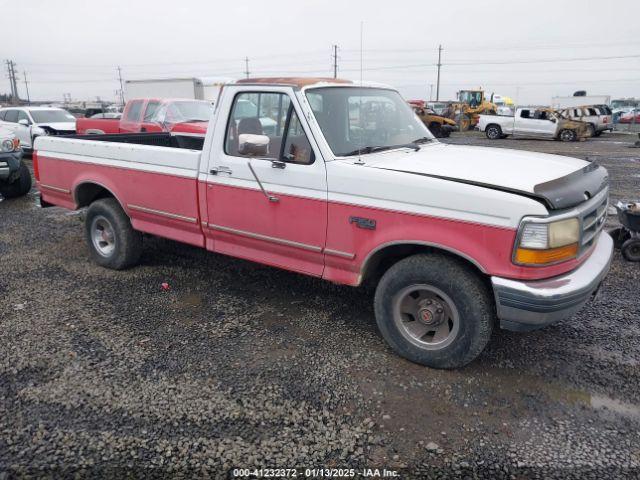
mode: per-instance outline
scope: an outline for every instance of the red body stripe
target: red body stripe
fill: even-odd
[[[516,233],[514,229],[330,201],[326,208],[322,207],[323,201],[278,193],[279,205],[269,205],[259,190],[224,186],[216,186],[232,201],[224,202],[224,216],[215,214],[214,199],[208,199],[212,186],[190,178],[36,156],[43,183],[74,192],[84,181],[98,183],[112,192],[131,216],[135,229],[228,254],[296,271],[321,276],[333,282],[358,285],[365,260],[379,247],[396,243],[414,242],[441,246],[471,260],[487,274],[517,279],[540,279],[553,277],[573,269],[587,257],[547,267],[525,267],[514,265],[511,258]],[[266,240],[238,236],[232,233],[202,228],[202,222],[227,226],[240,230],[330,250],[332,254],[324,254]],[[77,207],[73,195],[43,188],[42,195],[47,202],[72,209]],[[373,230],[360,228],[348,220],[353,216],[375,220],[377,227]],[[175,218],[129,208],[130,204],[180,216]],[[251,210],[254,205],[265,206],[265,212]],[[263,217],[274,212],[283,213],[277,218]],[[322,237],[325,224],[326,238]]]

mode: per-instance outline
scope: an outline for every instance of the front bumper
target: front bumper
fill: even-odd
[[[491,277],[501,328],[518,331],[534,330],[570,317],[579,311],[598,289],[602,281],[609,271],[613,253],[613,239],[605,232],[601,232],[593,251],[588,259],[579,267],[570,273],[549,279],[532,281],[521,281],[496,277]]]
[[[22,150],[17,151],[8,153],[0,153],[0,181],[11,183],[19,170],[20,166],[20,162],[22,157]]]

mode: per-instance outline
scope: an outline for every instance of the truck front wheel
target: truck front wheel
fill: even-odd
[[[92,259],[98,264],[104,267],[117,270],[124,269],[134,265],[138,262],[142,249],[142,234],[133,229],[129,218],[115,198],[106,198],[92,202],[87,211],[85,221],[85,229],[86,239]]]
[[[482,351],[490,340],[494,319],[494,309],[489,291],[478,275],[462,262],[440,254],[420,254],[403,259],[388,269],[379,282],[375,295],[375,311],[378,328],[385,339],[397,353],[411,361],[434,368],[459,368],[474,360]]]
[[[575,141],[577,140],[577,136],[574,130],[565,129],[560,132],[559,137],[561,141],[566,142],[570,142]]]

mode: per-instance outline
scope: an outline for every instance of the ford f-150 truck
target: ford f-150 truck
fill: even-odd
[[[583,140],[590,136],[589,128],[587,123],[573,120],[565,117],[552,109],[531,107],[518,107],[514,116],[486,115],[480,115],[476,129],[485,132],[487,138],[492,140],[504,138],[510,135],[517,137],[548,138],[560,140],[565,142]]]
[[[178,132],[205,135],[208,122],[213,107],[210,102],[187,99],[132,99],[127,102],[121,118],[79,118],[76,122],[76,130],[78,134],[103,134],[153,132]]]
[[[86,208],[85,235],[91,257],[98,264],[111,269],[123,269],[137,264],[143,245],[143,232],[350,286],[375,285],[374,311],[381,334],[396,351],[412,361],[433,367],[450,368],[463,366],[479,355],[488,342],[497,316],[502,329],[530,330],[570,317],[594,295],[610,267],[613,241],[603,229],[608,201],[608,176],[605,168],[582,160],[546,154],[479,147],[444,145],[437,141],[394,88],[330,79],[279,78],[275,79],[246,79],[224,85],[205,138],[166,133],[37,138],[34,166],[42,206],[56,205],[70,209]],[[251,118],[239,106],[248,99],[260,106]],[[270,118],[275,126],[265,133],[260,118]]]

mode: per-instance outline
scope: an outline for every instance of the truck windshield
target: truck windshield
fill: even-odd
[[[429,141],[434,138],[408,105],[396,91],[379,88],[341,87],[324,87],[307,90],[306,95],[317,122],[334,155],[343,156],[371,153],[397,147],[403,147]]]
[[[165,121],[172,123],[195,122],[204,122],[209,120],[213,106],[211,103],[204,101],[178,101],[170,104],[167,109]]]
[[[35,123],[45,123],[68,122],[75,122],[76,118],[72,115],[66,111],[62,110],[33,110],[30,112],[33,119]]]

